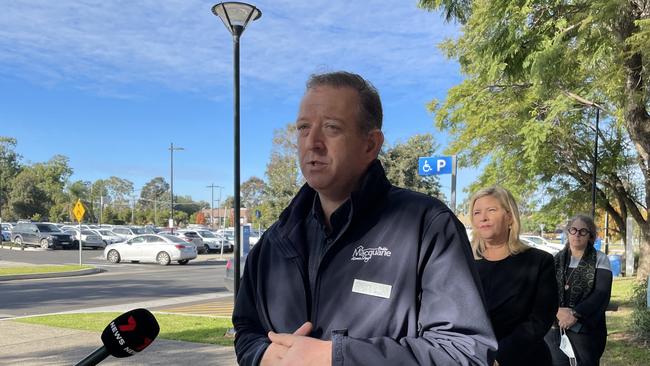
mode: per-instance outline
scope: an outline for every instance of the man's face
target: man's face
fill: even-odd
[[[298,145],[301,170],[309,185],[320,194],[332,200],[343,200],[348,197],[369,165],[375,159],[384,137],[378,129],[367,134],[361,131],[359,120],[359,97],[356,91],[348,87],[336,88],[325,85],[308,89],[301,103],[296,125],[298,133]]]

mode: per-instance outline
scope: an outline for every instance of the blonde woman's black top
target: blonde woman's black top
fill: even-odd
[[[544,341],[544,336],[552,325],[558,309],[558,299],[553,258],[550,254],[534,248],[531,248],[523,252],[498,261],[491,261],[484,259],[476,261],[486,298],[488,311],[499,345],[497,359],[501,366],[518,365],[534,366],[539,365],[551,365],[550,351]]]

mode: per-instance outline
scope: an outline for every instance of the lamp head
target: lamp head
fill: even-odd
[[[240,36],[243,32],[250,21],[258,20],[261,16],[261,11],[254,6],[246,3],[238,2],[224,2],[216,4],[212,7],[212,11],[216,16],[220,17],[226,27],[231,33],[234,36]]]

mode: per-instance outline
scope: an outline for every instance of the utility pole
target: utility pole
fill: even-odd
[[[213,231],[214,229],[214,209],[213,205],[214,201],[214,188],[219,186],[215,186],[213,182],[211,185],[206,187],[211,189],[211,196],[210,207],[211,211],[210,218],[210,226]]]

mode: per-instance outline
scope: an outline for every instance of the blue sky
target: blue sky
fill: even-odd
[[[169,143],[186,149],[174,154],[174,193],[191,196],[196,200],[210,200],[209,183],[224,186],[223,197],[233,194],[232,38],[220,20],[209,11],[215,2],[194,0],[136,1],[63,1],[13,0],[4,4],[0,17],[0,136],[14,136],[25,162],[43,162],[58,154],[67,156],[74,171],[72,179],[92,180],[116,176],[133,181],[137,190],[157,175],[169,180]],[[416,1],[331,1],[266,0],[253,2],[263,13],[262,17],[247,28],[241,39],[241,181],[255,175],[263,178],[274,130],[294,121],[306,79],[311,73],[344,69],[356,72],[371,80],[379,90],[384,104],[384,132],[389,143],[401,142],[416,133],[432,133],[444,149],[447,137],[434,129],[433,118],[424,107],[433,98],[443,99],[448,89],[461,81],[458,64],[445,58],[435,45],[458,33],[458,26],[444,22],[440,15],[416,8]],[[462,189],[475,177],[475,171],[460,169],[458,181],[459,203],[463,197]],[[450,176],[441,177],[444,193],[449,196]]]

